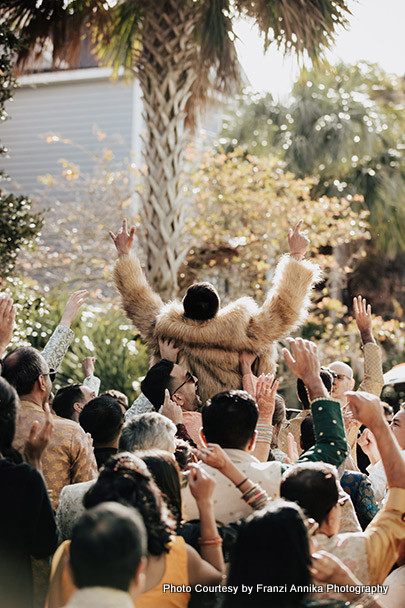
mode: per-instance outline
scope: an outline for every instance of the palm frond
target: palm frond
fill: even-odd
[[[241,15],[245,15],[255,20],[264,38],[266,48],[273,42],[286,53],[293,51],[300,56],[306,51],[314,62],[322,56],[323,52],[333,44],[337,29],[348,25],[347,16],[351,14],[346,0],[235,0],[235,8]]]
[[[33,0],[10,0],[0,5],[0,19],[5,21],[10,30],[18,36],[21,44],[16,60],[16,64],[18,71],[29,68],[31,61],[35,62],[41,57],[51,41],[52,47],[52,58],[54,65],[58,60],[63,59],[71,65],[75,63],[82,40],[90,31],[90,26],[95,23],[105,23],[109,15],[109,8],[106,2],[102,0],[73,0],[68,3],[63,0],[44,0],[40,2]]]

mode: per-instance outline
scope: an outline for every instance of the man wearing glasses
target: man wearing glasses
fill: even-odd
[[[2,375],[16,390],[19,396],[21,405],[18,418],[13,446],[22,453],[33,423],[38,420],[39,426],[43,424],[45,417],[43,406],[48,402],[52,389],[52,383],[55,377],[55,371],[49,368],[47,363],[39,351],[31,347],[23,347],[10,352],[3,360]],[[48,445],[45,449],[42,459],[43,472],[53,508],[56,510],[62,488],[66,485],[90,480],[97,476],[97,466],[92,447],[83,429],[75,422],[54,416],[54,428]]]

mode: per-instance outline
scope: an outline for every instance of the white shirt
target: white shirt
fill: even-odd
[[[231,481],[216,469],[201,463],[200,467],[216,480],[216,484],[212,498],[216,520],[224,525],[249,516],[253,511],[242,498],[242,494]],[[251,481],[260,485],[272,499],[279,496],[281,476],[281,461],[261,462],[250,453],[239,449],[224,449],[233,463]],[[183,511],[183,516],[186,521],[200,518],[196,502],[187,485],[182,491]]]
[[[367,466],[367,470],[369,474],[369,479],[374,491],[375,499],[378,505],[381,506],[387,490],[387,480],[385,470],[383,464],[380,459],[376,464]],[[401,451],[403,458],[405,462],[405,449]]]

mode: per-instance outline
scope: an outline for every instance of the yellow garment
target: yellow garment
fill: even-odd
[[[382,584],[389,573],[396,560],[399,545],[405,540],[405,488],[391,488],[388,492],[387,501],[383,508],[374,518],[363,533],[366,541],[366,547],[370,576],[371,585]]]
[[[169,542],[169,553],[165,554],[165,571],[161,580],[154,588],[143,594],[136,600],[136,608],[187,608],[190,597],[190,593],[177,593],[163,592],[163,584],[179,585],[188,585],[187,551],[185,542],[182,537],[176,536]],[[50,586],[46,608],[60,608],[66,605],[73,594],[77,589],[73,583],[68,565],[69,557],[70,540],[63,542],[57,550],[52,561]]]
[[[42,469],[52,506],[56,510],[58,505],[59,497],[64,486],[96,478],[98,474],[97,465],[93,450],[85,433],[78,423],[59,417],[53,416],[54,427],[48,445],[45,449],[42,458]],[[23,453],[25,443],[28,438],[32,424],[37,419],[41,428],[45,420],[45,413],[40,406],[28,401],[21,401],[21,407],[18,414],[15,436],[13,443],[14,448]]]
[[[186,543],[182,537],[176,535],[169,544],[169,553],[165,555],[166,563],[164,575],[157,585],[152,589],[141,595],[136,602],[136,608],[187,608],[190,597],[190,593],[183,592],[170,593],[169,591],[163,592],[163,584],[169,584],[179,586],[184,585],[188,585],[189,581],[188,576]]]

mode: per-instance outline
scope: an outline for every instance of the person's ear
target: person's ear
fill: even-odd
[[[352,391],[354,388],[355,384],[355,380],[353,379],[351,379],[350,382],[349,386],[350,386],[349,390]]]
[[[79,414],[80,414],[81,410],[82,412],[83,406],[79,402],[75,402],[73,405],[73,409]]]
[[[200,437],[204,446],[207,446],[207,441],[203,431],[203,427],[200,427],[199,432]]]
[[[171,397],[171,399],[175,404],[180,406],[181,408],[184,404],[184,400],[181,394],[177,393],[174,393]]]
[[[147,557],[142,557],[139,564],[138,568],[131,581],[128,591],[131,597],[134,601],[144,592],[146,579]]]
[[[248,452],[252,452],[254,450],[256,442],[257,434],[257,433],[255,430],[247,446],[247,450]]]
[[[47,387],[46,376],[42,375],[39,375],[37,381],[38,379],[39,386],[42,391],[47,391]]]

